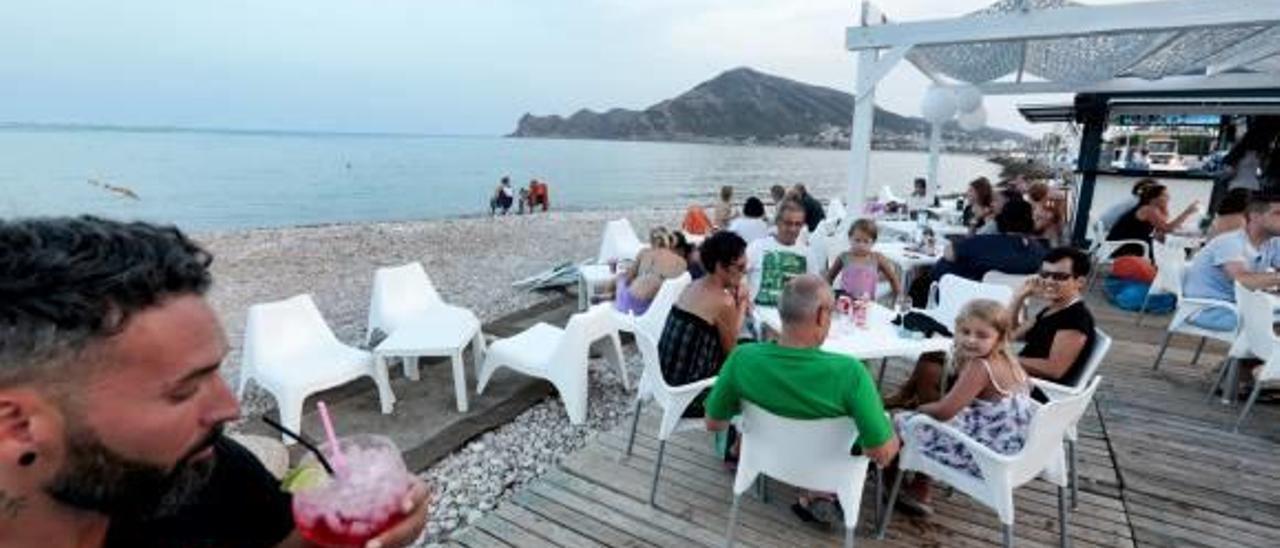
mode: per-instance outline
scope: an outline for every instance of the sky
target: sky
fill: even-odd
[[[511,132],[522,113],[569,115],[579,109],[646,108],[731,68],[748,66],[787,78],[852,91],[855,56],[844,49],[844,29],[856,23],[858,4],[855,0],[156,0],[15,0],[0,2],[0,121],[335,131],[497,135]],[[904,62],[880,86],[878,105],[902,114],[917,116],[928,80]],[[883,0],[878,4],[891,20],[917,20],[958,15],[985,6],[990,0]],[[1046,101],[1039,98],[986,98],[990,125],[1034,134],[1049,129],[1024,123],[1013,108],[1018,101]]]

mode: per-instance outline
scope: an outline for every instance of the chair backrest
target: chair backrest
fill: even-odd
[[[775,415],[745,400],[742,407],[740,467],[745,466],[797,487],[814,490],[834,491],[833,485],[844,478],[831,477],[832,464],[841,465],[850,461],[850,450],[858,435],[857,428],[850,417],[803,420],[791,419]]]
[[[936,306],[929,310],[929,315],[949,329],[954,332],[956,317],[967,303],[978,299],[992,299],[1006,306],[1010,301],[1013,295],[1013,290],[1004,285],[976,282],[951,274],[947,274],[942,277],[937,286]]]
[[[1274,332],[1274,312],[1276,304],[1274,298],[1265,292],[1251,290],[1236,282],[1235,287],[1235,294],[1237,311],[1242,324],[1242,335],[1245,339],[1249,350],[1252,354],[1265,361],[1270,358],[1280,340]]]
[[[643,246],[628,219],[623,218],[610,221],[606,224],[597,258],[598,263],[607,263],[611,261],[626,260],[634,260]]]
[[[1171,293],[1180,299],[1182,295],[1182,284],[1186,268],[1185,250],[1180,247],[1167,245],[1157,242],[1153,242],[1152,253],[1157,273],[1148,291],[1154,292]]]
[[[1027,280],[1036,275],[1034,274],[1011,274],[993,270],[988,272],[983,276],[982,283],[993,285],[1000,285],[1008,287],[1015,292],[1021,288]]]
[[[1028,434],[1023,448],[1016,456],[1009,470],[1014,487],[1036,477],[1052,462],[1055,455],[1061,455],[1064,437],[1068,429],[1080,419],[1086,410],[1102,379],[1101,375],[1092,379],[1080,393],[1062,398],[1040,406],[1035,412],[1028,428]]]
[[[298,357],[341,344],[326,323],[310,295],[302,294],[284,300],[253,305],[249,308],[245,331],[242,367],[253,369],[268,365],[290,363]]]
[[[1112,344],[1113,340],[1109,335],[1099,329],[1095,328],[1094,332],[1095,336],[1094,344],[1076,384],[1072,387],[1077,393],[1085,389],[1090,381],[1095,377]]]
[[[830,201],[826,210],[826,215],[828,219],[832,219],[838,221],[844,218],[847,213],[843,202],[838,198],[832,198]]]
[[[692,276],[686,272],[675,278],[665,280],[651,302],[647,311],[636,320],[639,329],[647,334],[655,340],[659,340],[672,307],[678,299],[683,290],[692,282]]]
[[[614,311],[608,306],[594,306],[583,312],[577,313],[571,316],[564,329],[564,334],[551,359],[552,365],[557,367],[579,361],[586,358],[591,343],[611,333],[616,333],[616,325],[612,315]]]
[[[377,328],[389,333],[405,321],[418,315],[443,302],[421,264],[416,261],[402,266],[378,268],[375,273],[367,324],[367,334]]]

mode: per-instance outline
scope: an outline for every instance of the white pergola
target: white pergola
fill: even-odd
[[[860,26],[847,28],[847,50],[858,52],[847,203],[859,211],[866,195],[876,85],[905,58],[938,86],[975,86],[986,96],[1055,93],[1121,94],[1196,91],[1280,90],[1280,0],[1167,0],[1104,5],[1088,5],[1065,0],[1001,0],[981,10],[962,16],[945,19],[892,23],[870,2],[863,0]],[[941,124],[932,127],[928,176],[932,189],[937,183],[937,162],[941,141]],[[1078,210],[1087,213],[1092,192],[1082,192]],[[1086,174],[1094,167],[1081,165]]]

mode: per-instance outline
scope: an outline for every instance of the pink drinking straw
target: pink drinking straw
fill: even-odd
[[[318,401],[317,405],[321,420],[330,446],[333,452],[333,457],[338,471],[346,471],[346,461],[337,439],[331,418],[326,405],[324,401]]]

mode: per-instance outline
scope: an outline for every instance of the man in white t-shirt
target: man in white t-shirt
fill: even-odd
[[[1199,251],[1187,269],[1183,290],[1184,295],[1191,298],[1206,298],[1230,302],[1234,302],[1234,283],[1238,282],[1251,289],[1267,288],[1280,285],[1280,274],[1268,270],[1280,268],[1280,219],[1280,196],[1254,196],[1246,209],[1247,224],[1244,229],[1224,233],[1214,238]],[[1193,316],[1189,322],[1202,328],[1226,331],[1234,329],[1236,321],[1234,313],[1224,308],[1211,308]]]
[[[783,287],[790,278],[807,273],[816,273],[816,268],[808,262],[808,247],[798,241],[800,234],[806,228],[804,207],[794,200],[786,200],[779,205],[776,217],[776,232],[770,237],[757,239],[749,243],[746,253],[748,262],[747,276],[752,299],[757,304],[765,306],[776,306]]]

